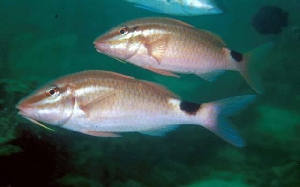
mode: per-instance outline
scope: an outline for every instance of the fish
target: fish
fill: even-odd
[[[125,0],[132,3],[133,3],[135,7],[140,8],[159,13],[169,14],[169,15],[190,16],[204,15],[215,14],[219,14],[223,12],[212,0]]]
[[[255,95],[244,95],[211,102],[199,103],[183,100],[175,94],[162,85],[152,82],[136,79],[129,76],[108,71],[98,70],[88,70],[66,75],[49,82],[40,88],[34,91],[19,102],[15,107],[19,110],[18,114],[31,121],[39,125],[44,123],[48,125],[56,126],[89,135],[101,137],[121,137],[120,133],[131,132],[136,132],[147,135],[156,136],[163,136],[167,133],[176,129],[180,125],[199,125],[211,131],[223,139],[234,145],[241,147],[245,146],[245,141],[227,118],[246,108],[255,98]]]
[[[232,49],[227,48],[225,42],[218,36],[208,31],[195,28],[195,27],[179,20],[162,17],[147,17],[128,21],[113,28],[95,39],[93,43],[97,51],[114,58],[131,63],[135,65],[166,76],[180,77],[175,73],[186,74],[195,74],[200,77],[211,82],[216,81],[217,77],[228,70],[233,71],[238,71],[244,78],[247,83],[258,93],[263,93],[263,87],[257,72],[257,65],[273,47],[274,43],[270,42],[262,45],[244,54]]]

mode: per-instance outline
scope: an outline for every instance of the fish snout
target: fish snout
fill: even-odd
[[[110,47],[110,45],[106,42],[100,39],[98,39],[93,42],[93,43],[96,50],[101,53],[105,53],[105,51],[107,51]]]
[[[17,104],[16,107],[19,111],[18,114],[25,118],[30,120],[31,121],[38,121],[42,123],[45,123],[55,125],[64,123],[70,116],[66,116],[67,113],[65,111],[61,110],[61,106],[38,105],[37,103],[31,103],[27,101],[29,100],[24,100]],[[73,111],[69,112],[70,113]]]
[[[19,111],[18,114],[25,117],[30,117],[33,109],[27,104],[25,103],[27,102],[21,101],[16,105],[16,107]]]
[[[127,59],[128,53],[127,47],[127,43],[124,43],[120,42],[120,43],[113,41],[107,40],[100,38],[98,39],[97,39],[93,42],[94,46],[97,51],[97,52],[110,56],[114,58],[120,59],[122,60]]]

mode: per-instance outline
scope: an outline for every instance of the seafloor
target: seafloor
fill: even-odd
[[[173,187],[177,186],[188,187],[300,187],[300,27],[300,0],[220,0],[218,3],[225,13],[217,15],[188,17],[164,15],[136,8],[123,0],[45,0],[41,1],[27,0],[0,0],[0,172],[0,186],[7,187],[31,186],[96,187]],[[92,43],[96,37],[115,25],[127,20],[147,16],[166,16],[175,18],[215,33],[222,37],[230,48],[243,52],[270,41],[275,43],[274,49],[260,62],[260,72],[265,90],[250,107],[232,119],[248,144],[243,148],[234,147],[200,126],[184,126],[164,137],[152,137],[135,133],[125,133],[122,138],[97,138],[58,128],[53,132],[33,124],[17,115],[16,103],[40,85],[58,76],[89,69],[98,69],[114,71],[165,85],[183,98],[196,102],[204,102],[237,95],[254,93],[237,72],[229,72],[222,76],[214,83],[207,82],[193,75],[183,75],[180,80],[170,77],[163,77],[129,64],[123,64],[111,58],[96,52]],[[251,18],[262,5],[275,5],[288,12],[289,25],[278,34],[263,35],[256,32],[251,25]]]

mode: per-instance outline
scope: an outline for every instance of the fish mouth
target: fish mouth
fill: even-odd
[[[94,48],[95,48],[97,52],[105,54],[109,54],[109,52],[111,49],[111,45],[108,41],[100,39],[96,39],[93,43],[94,44]]]
[[[24,110],[24,107],[17,106],[17,107],[20,111],[17,113],[20,115],[24,118],[32,122],[33,123],[38,125],[46,129],[52,131],[56,131],[46,126],[40,122],[32,118],[30,118],[28,114],[25,113],[27,112],[22,111]],[[23,108],[23,110],[21,109]]]
[[[34,121],[32,120],[36,121],[32,118],[31,118],[29,114],[24,111],[25,109],[25,107],[22,107],[18,106],[17,108],[20,110],[17,114],[30,121]]]
[[[25,111],[29,108],[28,107],[20,106],[22,105],[17,105],[16,108],[19,109],[18,113],[16,113],[24,118],[29,120],[30,121],[35,120],[29,116],[32,116],[28,114],[29,113]]]
[[[19,111],[18,114],[20,115],[24,118],[32,122],[33,121],[37,121],[33,119],[29,117],[27,116],[29,115],[25,115],[27,114],[21,111]]]
[[[20,111],[19,110],[18,115],[20,115],[25,118],[28,118],[28,114],[27,116],[26,113],[22,111]]]
[[[25,118],[29,118],[29,114],[25,112],[27,107],[21,106],[21,104],[19,104],[15,107],[18,109],[19,109],[18,115],[20,115]]]
[[[101,53],[115,59],[120,61],[121,60],[127,60],[133,56],[134,54],[131,56],[127,58],[119,58],[115,56],[109,52],[110,46],[110,45],[104,42],[100,42],[96,40],[92,43],[94,44],[94,48],[95,48],[97,52]]]
[[[93,42],[95,49],[98,51],[96,52],[104,53],[105,46],[105,42],[102,42],[98,40],[96,40]]]
[[[99,49],[99,48],[95,43],[94,41],[94,48],[95,48],[97,52],[104,54],[104,52],[100,50]]]
[[[31,118],[29,116],[29,114],[28,114],[24,111],[25,109],[25,107],[22,107],[18,106],[16,107],[20,110],[17,114],[30,121],[35,120]]]

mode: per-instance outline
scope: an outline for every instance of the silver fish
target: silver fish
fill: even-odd
[[[173,15],[188,16],[204,15],[211,14],[219,14],[223,12],[222,10],[217,7],[213,0],[125,0],[132,3],[136,6],[136,7],[156,12],[161,13]]]
[[[19,114],[29,120],[39,125],[43,125],[42,123],[53,125],[94,136],[111,137],[116,137],[121,136],[117,133],[128,132],[138,132],[144,134],[155,136],[162,136],[166,133],[176,129],[178,125],[191,124],[202,126],[208,129],[225,140],[237,146],[243,147],[245,144],[243,140],[227,118],[228,117],[245,108],[256,97],[252,95],[239,96],[217,101],[200,104],[182,100],[178,96],[162,86],[151,82],[139,80],[120,74],[104,71],[97,70],[93,71],[85,71],[68,75],[50,82],[34,92],[19,102],[16,107],[20,110]]]
[[[242,54],[234,50],[227,48],[225,42],[219,37],[205,30],[197,29],[190,25],[181,21],[168,18],[152,17],[154,18],[143,18],[129,21],[121,24],[113,28],[104,34],[98,37],[94,42],[95,47],[97,51],[105,54],[120,60],[126,61],[141,67],[163,75],[180,77],[173,73],[191,74],[195,74],[208,81],[215,81],[218,76],[227,70],[234,71],[238,71],[255,91],[259,93],[263,93],[263,88],[260,83],[256,69],[256,62],[260,60],[272,47],[274,43],[267,43],[245,54]]]

